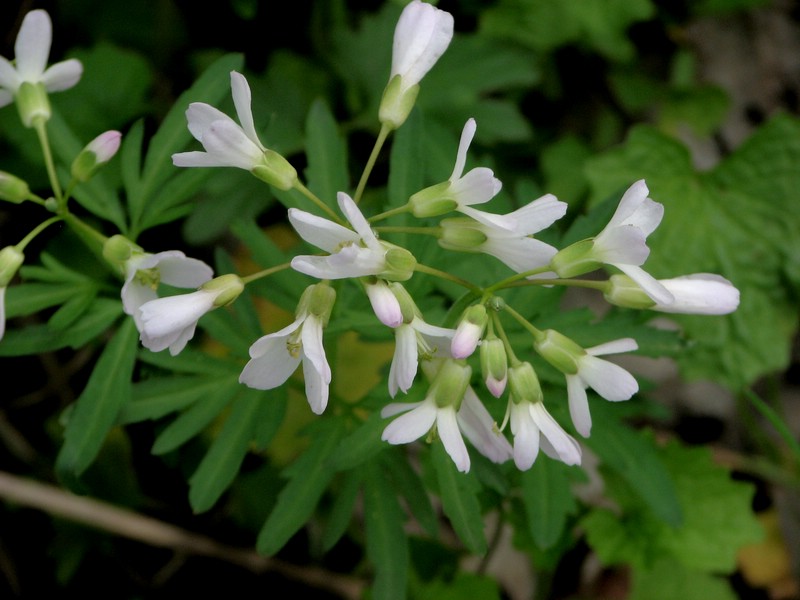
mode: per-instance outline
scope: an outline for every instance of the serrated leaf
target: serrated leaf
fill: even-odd
[[[800,174],[794,165],[800,163],[800,120],[780,115],[761,127],[749,140],[710,172],[695,172],[686,147],[652,128],[643,126],[632,129],[624,146],[588,161],[587,170],[597,200],[619,193],[637,179],[645,178],[653,199],[664,204],[665,212],[661,225],[648,240],[652,251],[644,269],[662,279],[695,272],[714,272],[731,280],[741,291],[741,305],[732,315],[720,316],[668,315],[679,324],[694,343],[678,356],[683,375],[691,379],[702,378],[714,380],[736,390],[765,374],[781,369],[788,363],[790,343],[797,329],[798,315],[793,291],[787,289],[786,273],[800,262],[800,215],[794,190],[800,186]]]
[[[234,480],[248,451],[252,438],[254,424],[259,411],[261,398],[257,391],[246,388],[240,388],[240,395],[235,399],[230,413],[216,438],[189,480],[189,500],[193,510],[199,513],[211,508]]]
[[[258,552],[271,555],[281,549],[284,545],[311,517],[319,500],[334,474],[331,464],[331,453],[341,439],[344,429],[339,419],[330,419],[321,430],[316,432],[308,449],[291,465],[283,473],[290,479],[278,496],[277,504],[267,519],[258,535],[257,544]]]
[[[231,381],[226,385],[218,385],[208,394],[200,398],[195,402],[160,433],[154,442],[151,452],[157,455],[170,452],[197,435],[219,415],[241,389],[240,385],[236,382]]]
[[[404,518],[396,496],[383,471],[374,461],[367,465],[363,484],[364,494],[364,517],[366,532],[366,552],[375,569],[375,575],[372,591],[376,598],[403,600],[406,596],[406,584],[408,576],[409,551],[408,540],[403,527]]]
[[[64,433],[64,442],[56,460],[56,469],[62,479],[67,483],[73,482],[95,459],[111,427],[115,425],[120,411],[131,399],[131,379],[135,362],[138,333],[133,320],[125,320],[102,352],[83,391],[72,408]]]
[[[531,469],[520,474],[521,488],[528,526],[533,540],[540,548],[545,549],[552,547],[562,535],[569,515],[574,513],[577,508],[571,489],[567,466],[546,456],[540,456]]]
[[[483,555],[487,549],[487,545],[483,529],[483,522],[481,510],[476,494],[480,486],[472,473],[459,473],[452,460],[445,450],[443,445],[437,442],[432,445],[431,453],[434,467],[436,471],[444,511],[460,540],[474,554]]]

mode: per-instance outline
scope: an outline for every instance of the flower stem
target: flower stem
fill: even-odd
[[[337,222],[344,225],[343,219],[330,207],[298,180],[296,180],[294,184],[294,188],[301,192],[305,196],[330,216]]]
[[[40,233],[47,227],[52,224],[63,219],[59,216],[54,216],[41,223],[25,236],[15,247],[19,252],[23,252],[26,246]]]
[[[359,203],[369,177],[376,161],[379,153],[384,143],[392,129],[385,124],[383,124],[375,143],[359,182],[353,199],[356,204]]]
[[[603,291],[608,287],[608,281],[581,280],[579,279],[564,279],[555,278],[551,279],[537,279],[512,282],[502,287],[518,287],[532,285],[557,285],[588,288]]]
[[[379,226],[374,228],[374,231],[378,233],[407,233],[427,235],[438,237],[440,236],[441,228],[435,227],[410,227],[402,226]]]
[[[370,223],[385,219],[392,216],[409,212],[410,208],[410,204],[405,204],[405,205],[391,209],[377,215],[372,216],[368,220]]]
[[[468,289],[479,296],[483,294],[483,290],[479,287],[466,280],[446,272],[418,263],[414,266],[414,270],[444,279],[458,284]]]
[[[535,340],[540,340],[544,338],[544,333],[533,325],[519,313],[509,305],[505,305],[504,310],[510,315],[528,331],[531,333]]]
[[[509,340],[500,320],[498,313],[493,311],[491,314],[493,327],[493,330],[503,343],[508,357],[509,365],[513,367],[519,365],[520,362],[513,350],[513,347]]]
[[[291,265],[290,263],[284,263],[279,265],[260,271],[244,277],[241,277],[241,281],[245,284],[249,283],[254,281],[271,275],[280,271],[288,269]]]
[[[519,273],[498,282],[486,289],[486,293],[492,293],[497,290],[508,287],[513,283],[531,276],[550,271],[549,265],[536,269]],[[522,284],[524,285],[528,282]]]
[[[39,118],[34,121],[34,126],[41,146],[50,183],[55,197],[59,204],[59,208],[63,208],[63,200],[61,188],[57,175],[48,138],[44,119]]]

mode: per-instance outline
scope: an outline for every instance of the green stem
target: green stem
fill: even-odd
[[[525,329],[531,333],[535,340],[539,341],[544,338],[544,333],[533,325],[519,313],[509,305],[506,305],[503,309],[522,325]]]
[[[554,278],[552,279],[537,279],[512,282],[502,287],[508,288],[511,287],[519,287],[533,285],[558,285],[594,289],[600,291],[604,291],[608,286],[608,281],[600,281],[573,279],[564,279]]]
[[[540,267],[540,268],[520,273],[519,273],[502,280],[486,289],[487,293],[492,293],[497,290],[508,286],[513,283],[531,276],[547,272],[551,270],[549,266]]]
[[[272,267],[244,277],[241,277],[241,281],[245,284],[247,284],[259,279],[269,276],[280,271],[288,269],[291,265],[291,263],[283,263],[283,264]]]
[[[389,217],[408,212],[411,210],[410,204],[405,204],[405,205],[391,209],[379,214],[372,216],[367,220],[371,223],[388,218]]]
[[[505,347],[509,362],[509,365],[513,367],[521,363],[514,352],[513,347],[508,338],[507,334],[502,326],[498,313],[492,312],[491,314],[495,332],[499,339],[501,339]],[[506,310],[508,307],[506,304]]]
[[[103,248],[108,238],[92,227],[71,213],[64,212],[62,216],[64,220],[91,250],[107,264],[103,256]]]
[[[63,208],[64,201],[62,195],[61,187],[57,175],[48,138],[44,119],[39,118],[34,121],[34,127],[37,133],[42,150],[49,179],[55,197],[59,204],[59,208]]]
[[[294,188],[301,192],[305,196],[330,216],[337,222],[341,224],[345,224],[344,220],[330,207],[312,192],[297,179],[294,184]]]
[[[357,205],[360,201],[368,179],[374,166],[380,151],[385,141],[392,130],[389,126],[383,124],[362,175],[357,187],[353,200]]]
[[[778,413],[761,398],[751,390],[748,389],[744,391],[744,395],[759,412],[763,417],[767,419],[777,432],[783,439],[794,456],[795,461],[800,465],[800,443],[796,440],[794,436]]]
[[[468,289],[479,296],[483,294],[483,290],[478,286],[475,285],[470,282],[451,274],[419,263],[417,263],[414,269],[415,271],[424,273],[444,279],[458,284]]]
[[[428,227],[384,226],[379,226],[374,228],[374,231],[380,233],[409,233],[427,235],[438,237],[440,236],[441,228],[435,227]]]
[[[48,226],[63,219],[59,216],[54,216],[41,223],[25,236],[15,247],[20,252],[24,252],[25,247],[40,233]]]

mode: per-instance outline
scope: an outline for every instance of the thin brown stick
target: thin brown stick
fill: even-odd
[[[363,580],[314,567],[295,565],[269,557],[262,556],[251,550],[227,546],[205,536],[197,534],[153,518],[91,498],[74,495],[54,486],[33,481],[0,471],[0,497],[9,502],[35,508],[56,516],[80,523],[153,546],[168,548],[180,553],[212,557],[238,565],[256,573],[273,571],[311,586],[336,593],[347,599],[359,599],[366,584]]]

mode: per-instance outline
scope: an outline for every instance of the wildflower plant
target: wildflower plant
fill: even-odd
[[[52,36],[48,13],[33,10],[22,23],[14,59],[0,59],[0,104],[16,103],[22,123],[36,132],[52,191],[41,197],[13,173],[0,173],[0,198],[10,204],[38,203],[44,216],[40,224],[0,250],[0,337],[4,356],[103,343],[85,389],[63,418],[63,442],[55,466],[61,484],[82,492],[84,473],[101,456],[110,431],[137,423],[159,422],[152,453],[177,456],[194,439],[208,445],[188,480],[188,499],[197,513],[224,502],[247,455],[284,467],[254,543],[260,553],[273,555],[311,521],[322,524],[324,549],[334,548],[353,520],[363,523],[359,537],[371,566],[374,598],[404,598],[418,568],[404,526],[414,519],[429,538],[439,538],[431,496],[437,496],[463,550],[482,556],[490,550],[483,523],[487,513],[519,529],[520,546],[557,555],[572,544],[581,511],[591,544],[608,528],[607,513],[589,503],[579,512],[571,487],[583,478],[585,456],[599,457],[610,491],[623,510],[637,510],[667,528],[681,528],[687,500],[671,478],[682,449],[665,449],[621,420],[646,404],[629,354],[679,353],[679,334],[650,326],[654,311],[716,320],[737,310],[741,292],[722,273],[650,272],[651,240],[669,209],[643,178],[632,178],[587,218],[565,225],[571,205],[551,193],[512,193],[498,175],[503,170],[471,146],[482,123],[470,115],[459,132],[437,142],[452,159],[452,173],[424,169],[425,83],[454,40],[454,17],[429,3],[413,0],[400,12],[394,31],[391,66],[374,121],[374,146],[353,180],[348,147],[330,108],[317,102],[308,117],[306,153],[283,154],[267,142],[261,124],[269,117],[253,96],[239,55],[221,56],[175,104],[146,145],[141,120],[124,133],[99,131],[92,141],[77,144],[49,94],[77,84],[82,66],[74,59],[45,67]],[[191,215],[196,193],[212,177],[253,177],[253,189],[279,203],[287,246],[247,215],[230,224],[238,249],[193,256],[179,240],[142,235]],[[31,242],[57,228],[82,245],[84,270],[49,249],[34,257],[25,252]],[[566,289],[586,291],[606,306],[598,320],[558,307]],[[48,322],[30,328],[14,318],[50,311]],[[103,173],[116,162],[121,176],[116,187]],[[729,483],[732,496],[746,498],[750,490]],[[735,543],[753,540],[755,525],[748,526]],[[390,168],[384,181],[375,168],[380,160]],[[680,560],[680,552],[661,551],[660,559]],[[302,428],[286,416],[300,412]],[[275,444],[289,444],[290,459]],[[236,119],[224,107],[232,98]]]

